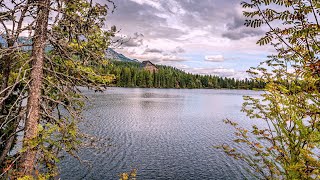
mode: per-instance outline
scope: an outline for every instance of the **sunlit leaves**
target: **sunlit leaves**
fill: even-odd
[[[136,179],[137,174],[137,170],[135,169],[134,169],[130,172],[121,173],[119,176],[120,177],[119,180],[136,180],[137,178]]]
[[[249,118],[265,122],[266,126],[262,128],[254,125],[251,132],[241,127],[229,120],[224,121],[234,127],[236,137],[235,142],[243,144],[251,150],[251,153],[238,153],[237,150],[225,145],[221,146],[227,154],[238,159],[240,158],[253,167],[252,171],[254,176],[258,173],[258,178],[269,179],[320,179],[320,156],[316,153],[319,151],[320,121],[320,87],[319,34],[320,30],[319,21],[320,17],[319,10],[319,1],[315,0],[302,1],[298,0],[250,0],[242,3],[243,8],[249,9],[243,15],[248,18],[245,25],[255,28],[260,28],[262,24],[269,29],[263,37],[258,40],[257,44],[262,45],[270,45],[274,46],[276,54],[268,57],[269,59],[263,62],[257,68],[252,68],[248,71],[254,79],[265,82],[267,84],[265,89],[266,93],[262,94],[260,98],[245,97],[242,110]]]
[[[257,45],[258,43],[260,46],[268,44],[272,41],[272,36],[268,35],[262,38],[257,41]]]
[[[82,86],[94,89],[100,89],[109,83],[114,79],[113,75],[101,73],[96,67],[101,64],[107,66],[108,64],[105,58],[105,51],[111,43],[111,38],[116,32],[116,28],[106,29],[106,21],[107,15],[110,9],[107,5],[87,0],[59,0],[55,1],[50,1],[50,7],[42,7],[50,10],[49,24],[45,29],[47,41],[42,43],[47,45],[45,54],[38,54],[44,56],[43,73],[42,84],[39,85],[41,89],[40,102],[40,117],[36,127],[38,136],[26,143],[28,148],[37,149],[36,163],[33,175],[47,179],[52,178],[58,174],[57,164],[59,160],[60,151],[64,151],[76,157],[76,151],[83,137],[78,128],[77,123],[82,119],[81,112],[84,106],[85,97],[81,93],[79,89]],[[20,47],[10,47],[14,50],[14,56],[10,57],[10,62],[14,62],[9,77],[8,84],[13,87],[10,96],[16,96],[20,93],[17,89],[22,89],[21,98],[28,99],[31,78],[30,77],[30,67],[32,68],[29,49],[20,53]],[[8,6],[8,11],[16,11],[21,14],[20,10],[26,8],[26,19],[21,19],[21,24],[28,24],[30,31],[36,28],[32,22],[38,18],[36,11],[39,1],[22,1],[18,3],[11,0],[12,6]],[[15,179],[14,173],[17,169],[17,161],[12,161],[11,157],[19,158],[19,153],[26,151],[24,147],[21,151],[13,154],[6,153],[8,161],[7,166],[11,168],[10,173],[6,174],[9,179]],[[26,115],[21,101],[17,101],[19,112],[14,115],[22,119],[28,115]],[[5,22],[9,17],[17,23],[19,22],[19,16],[9,16],[11,13],[2,13],[0,19]],[[6,102],[5,107],[11,108],[13,104]],[[25,128],[20,126],[24,123],[19,123],[19,129],[23,130]],[[10,136],[13,132],[5,132]],[[5,3],[0,1],[1,7]],[[30,40],[34,35],[30,33]],[[4,54],[0,54],[1,61]],[[11,103],[15,103],[15,99],[13,99]],[[19,79],[18,84],[16,79]]]

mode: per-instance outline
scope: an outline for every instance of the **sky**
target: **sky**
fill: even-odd
[[[123,44],[113,47],[116,51],[125,55],[130,58],[134,58],[141,61],[148,60],[156,64],[168,65],[173,66],[188,72],[199,74],[208,74],[241,79],[249,77],[246,72],[251,66],[256,66],[262,61],[272,52],[271,48],[264,46],[260,47],[255,42],[264,35],[263,29],[255,29],[244,26],[245,19],[242,14],[243,9],[241,8],[239,0],[114,0],[117,7],[113,13],[110,13],[107,24],[110,26],[115,25],[119,31],[116,39],[122,38]]]

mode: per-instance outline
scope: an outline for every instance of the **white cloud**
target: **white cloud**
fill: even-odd
[[[190,73],[204,75],[213,75],[223,77],[233,78],[238,79],[242,79],[249,78],[249,74],[245,71],[241,71],[233,69],[233,68],[215,67],[204,67],[194,68],[187,66],[181,65],[177,64],[179,65],[174,65],[174,66],[183,70]]]
[[[162,7],[160,3],[156,1],[150,0],[130,0],[141,5],[145,4],[153,7],[160,10],[161,8],[162,10]]]
[[[272,53],[273,48],[268,46],[261,47],[256,45],[256,42],[259,38],[260,34],[251,30],[250,28],[246,29],[243,25],[242,9],[238,1],[234,0],[223,1],[219,0],[203,0],[199,1],[191,0],[171,0],[167,1],[155,0],[118,0],[117,9],[115,13],[110,15],[109,23],[117,25],[123,34],[133,34],[137,32],[141,33],[145,36],[132,40],[127,43],[127,47],[121,49],[121,53],[131,58],[136,58],[140,60],[150,60],[154,61],[158,64],[170,64],[174,65],[179,63],[188,65],[190,68],[180,67],[182,69],[188,69],[188,72],[196,72],[234,77],[241,77],[245,76],[243,72],[251,66],[255,66],[261,55]],[[217,64],[222,65],[229,68],[206,68]],[[207,67],[199,69],[192,69],[191,67]],[[209,63],[211,62],[222,62],[220,63]],[[239,64],[243,59],[244,63]]]
[[[144,48],[143,47],[137,48],[129,48],[117,49],[118,52],[122,53],[131,58],[137,59],[141,61],[148,60],[149,60],[158,64],[163,64],[168,61],[177,62],[187,61],[188,59],[184,57],[179,55],[179,53],[175,52],[175,49],[167,50],[156,49],[150,48],[148,46]]]
[[[206,61],[215,62],[223,62],[225,60],[223,55],[209,55],[205,56],[205,58]]]
[[[230,77],[234,75],[235,71],[234,69],[229,69],[221,67],[217,67],[219,68],[194,68],[190,69],[193,73],[207,75],[216,75],[226,77]]]

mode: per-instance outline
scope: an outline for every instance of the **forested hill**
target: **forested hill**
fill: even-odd
[[[115,79],[111,86],[126,87],[137,87],[160,88],[207,88],[216,89],[220,88],[235,89],[264,89],[264,83],[250,80],[247,79],[243,80],[239,80],[232,78],[225,78],[216,76],[206,75],[196,75],[189,73],[183,71],[173,67],[168,66],[156,65],[158,72],[152,72],[145,70],[141,67],[141,63],[137,62],[130,62],[112,61],[110,65],[102,67],[101,70],[105,73],[114,74],[116,78]]]

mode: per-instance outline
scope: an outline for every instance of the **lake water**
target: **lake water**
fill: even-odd
[[[258,96],[259,92],[242,90],[200,90],[178,89],[148,89],[110,88],[102,93],[95,93],[91,91],[83,91],[91,99],[84,113],[85,119],[82,125],[83,131],[98,138],[100,142],[93,142],[93,148],[83,148],[79,153],[82,163],[68,156],[60,163],[62,179],[119,179],[119,174],[137,168],[137,178],[142,180],[151,179],[179,179],[183,180],[196,179],[251,179],[250,175],[246,172],[244,163],[235,160],[213,147],[225,143],[231,143],[234,138],[233,130],[230,126],[223,123],[223,119],[228,118],[237,122],[244,126],[248,126],[254,122],[240,112],[244,95]],[[242,151],[246,150],[241,147],[237,146]]]

